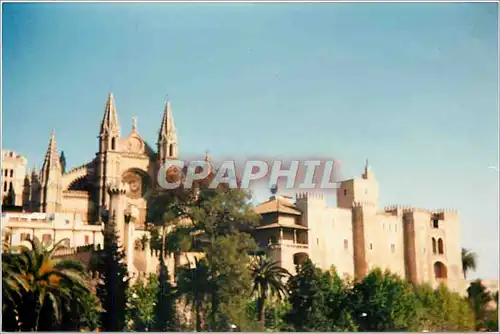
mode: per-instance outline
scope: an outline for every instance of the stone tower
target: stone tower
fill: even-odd
[[[53,213],[61,211],[62,199],[62,169],[57,151],[56,145],[55,132],[52,131],[48,147],[40,174],[40,212]]]
[[[158,159],[160,164],[163,164],[166,160],[171,159],[178,159],[178,142],[176,130],[172,114],[170,102],[167,102],[166,105],[159,134],[157,143],[158,153]]]
[[[120,134],[120,127],[114,98],[112,93],[110,92],[106,105],[103,119],[101,123],[99,135],[99,150],[96,159],[96,166],[97,200],[98,207],[109,207],[109,195],[107,191],[107,184],[115,184],[121,180],[116,180],[119,169],[120,155],[118,151],[118,147]]]

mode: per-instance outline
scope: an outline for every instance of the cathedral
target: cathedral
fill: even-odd
[[[95,158],[80,166],[66,171],[64,155],[59,156],[56,147],[56,134],[52,132],[42,168],[39,173],[33,171],[29,179],[25,180],[23,204],[28,211],[51,213],[62,212],[79,214],[83,220],[90,223],[99,221],[100,212],[104,209],[110,210],[110,195],[108,191],[110,186],[122,184],[126,185],[127,208],[133,213],[137,226],[144,226],[146,215],[147,202],[144,196],[147,191],[158,184],[156,180],[160,166],[167,159],[176,159],[178,154],[178,141],[170,103],[166,104],[159,132],[156,152],[140,137],[134,118],[131,132],[122,137],[117,110],[113,96],[110,92],[105,108],[103,118],[100,125],[98,148]]]

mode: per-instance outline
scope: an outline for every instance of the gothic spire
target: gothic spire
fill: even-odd
[[[175,126],[171,109],[171,105],[169,101],[167,101],[166,105],[159,134],[158,141],[160,143],[165,139],[169,140],[170,141],[176,141],[177,138]]]
[[[112,92],[109,92],[108,99],[106,104],[104,116],[102,122],[101,121],[100,135],[106,134],[106,133],[115,135],[115,136],[119,135],[120,129],[115,102]]]
[[[56,141],[55,134],[55,130],[51,131],[51,136],[48,147],[42,167],[42,171],[47,171],[50,169],[56,168],[60,170],[61,167],[59,157],[57,153]]]

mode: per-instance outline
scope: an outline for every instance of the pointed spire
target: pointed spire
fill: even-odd
[[[100,134],[109,133],[113,133],[114,135],[118,135],[120,130],[115,102],[112,92],[110,92],[108,96],[103,119],[101,123]]]
[[[205,153],[205,162],[209,162],[210,164],[211,160],[210,151],[209,153],[208,149]]]
[[[50,139],[48,148],[45,157],[42,167],[42,170],[46,171],[47,170],[53,168],[61,168],[59,157],[57,153],[56,140],[55,135],[55,131],[54,129],[51,133],[51,137]]]
[[[159,135],[158,140],[159,144],[164,139],[171,139],[176,140],[176,130],[173,118],[171,107],[171,105],[169,101],[168,100],[166,104]]]

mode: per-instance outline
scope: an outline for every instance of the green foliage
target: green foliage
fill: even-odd
[[[128,299],[126,319],[127,324],[129,324],[129,330],[144,332],[145,331],[152,331],[155,320],[155,308],[159,286],[158,275],[150,274],[146,281],[138,278],[129,290],[127,298]]]
[[[251,271],[253,283],[253,288],[252,292],[256,295],[257,314],[260,321],[261,327],[265,327],[265,305],[268,299],[269,298],[274,296],[280,299],[286,295],[286,291],[284,282],[290,275],[288,271],[284,269],[276,262],[259,255],[251,264]]]
[[[106,224],[103,232],[104,240],[104,248],[96,253],[97,268],[92,269],[97,272],[100,280],[97,289],[97,295],[101,303],[103,310],[101,314],[101,322],[102,330],[107,331],[123,331],[126,326],[125,317],[128,285],[129,281],[127,268],[124,262],[125,254],[119,245],[119,241],[116,232],[115,218],[114,214]]]
[[[482,284],[481,280],[474,280],[470,285],[467,290],[468,295],[468,299],[475,317],[475,329],[478,330],[484,329],[488,327],[486,323],[488,321],[487,316],[487,307],[489,303],[493,300],[493,297],[486,291],[486,287]]]
[[[214,282],[210,273],[208,265],[204,259],[200,260],[195,259],[195,263],[193,269],[187,266],[179,268],[177,278],[177,284],[179,293],[192,307],[195,317],[195,327],[197,332],[202,331],[202,313],[204,310],[204,305],[206,302],[209,295],[213,289],[212,286]]]
[[[288,281],[289,301],[291,305],[291,310],[286,314],[285,318],[288,323],[292,325],[295,331],[329,331],[332,327],[332,321],[328,316],[328,293],[330,283],[327,276],[308,259],[306,259],[303,264],[297,266],[297,274]]]
[[[402,331],[415,329],[416,324],[415,322],[417,314],[417,301],[410,284],[396,275],[392,274],[388,271],[383,272],[379,269],[375,269],[369,273],[362,281],[355,284],[353,288],[354,314],[361,331],[384,331],[393,330]]]
[[[64,319],[71,312],[71,308],[85,309],[85,300],[90,293],[85,283],[85,276],[82,264],[69,260],[58,260],[54,258],[55,252],[63,247],[69,241],[65,239],[48,248],[44,247],[36,238],[30,241],[31,249],[23,246],[11,252],[7,248],[7,253],[2,254],[2,277],[3,289],[2,293],[5,298],[3,302],[4,321],[7,325],[4,329],[28,331],[50,330],[60,328],[64,323]],[[78,329],[79,323],[74,326]]]
[[[471,270],[476,270],[477,262],[477,254],[468,249],[462,247],[461,252],[461,256],[463,269],[464,277],[465,278],[467,277],[467,273]]]
[[[467,331],[473,329],[474,323],[473,315],[467,302],[458,294],[450,291],[445,285],[440,285],[435,291],[429,284],[423,284],[415,287],[415,294],[419,305],[418,312],[418,329],[431,331]]]
[[[176,293],[173,287],[168,280],[168,271],[161,257],[159,283],[156,296],[156,303],[154,309],[155,319],[153,327],[155,331],[177,331],[179,327],[176,311],[175,303],[176,299]]]

